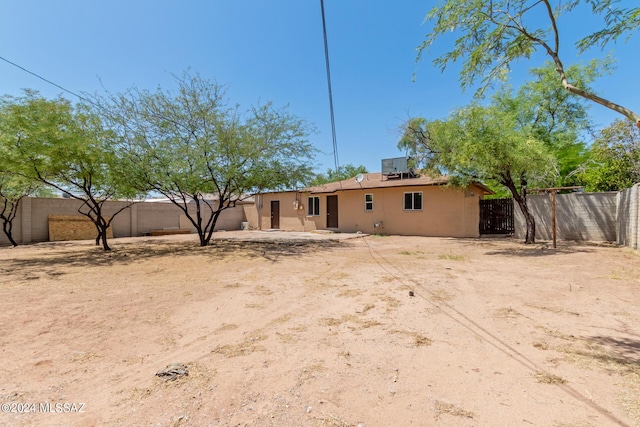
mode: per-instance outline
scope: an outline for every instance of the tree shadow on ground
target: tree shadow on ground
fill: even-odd
[[[0,270],[0,274],[14,276],[18,273],[23,273],[23,279],[32,280],[36,272],[54,276],[63,274],[56,270],[62,267],[81,267],[125,265],[152,259],[161,259],[165,257],[178,257],[201,256],[208,257],[214,260],[222,260],[240,257],[244,259],[265,259],[275,263],[286,257],[298,257],[330,250],[345,246],[345,242],[334,240],[263,240],[249,241],[230,239],[215,239],[210,246],[202,247],[192,242],[174,242],[140,241],[133,243],[123,243],[114,247],[112,251],[105,252],[99,247],[82,246],[72,250],[54,250],[37,256],[5,260]],[[61,247],[52,245],[52,248]]]
[[[613,351],[594,354],[590,357],[595,357],[606,363],[613,363],[624,366],[634,371],[640,372],[640,340],[628,338],[615,338],[603,336],[594,336],[587,339]]]
[[[559,247],[555,249],[551,246],[544,245],[542,246],[536,245],[520,248],[507,248],[485,252],[486,255],[495,255],[511,257],[538,257],[551,256],[563,254],[584,253],[591,253],[595,250],[579,246],[573,247]]]
[[[505,245],[494,250],[487,251],[485,254],[490,255],[525,257],[538,257],[551,256],[563,254],[586,253],[594,253],[597,247],[602,247],[614,248],[618,246],[607,242],[585,242],[563,241],[557,243],[557,248],[553,248],[553,243],[545,241],[533,244],[517,244]],[[492,245],[495,247],[501,245]]]
[[[489,250],[484,254],[489,255],[516,256],[521,257],[534,257],[576,253],[591,253],[595,252],[596,248],[619,248],[620,246],[612,242],[577,241],[567,240],[561,240],[557,242],[557,248],[554,249],[552,241],[539,241],[534,244],[526,244],[520,239],[516,239],[509,236],[488,236],[490,237],[472,238],[458,238],[457,241],[462,242],[467,246],[483,248]]]

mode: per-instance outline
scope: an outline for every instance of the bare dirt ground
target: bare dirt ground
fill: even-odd
[[[218,233],[213,246],[199,249],[195,235],[112,240],[114,251],[107,255],[87,242],[42,243],[13,249],[0,248],[0,401],[3,405],[0,426],[96,425],[161,426],[577,426],[640,425],[640,256],[625,247],[562,243],[556,251],[543,244],[528,247],[507,239],[453,239],[410,237],[356,237],[346,240],[330,240],[336,235],[282,239],[285,233],[256,234]],[[189,372],[172,381],[154,375],[173,363],[185,365]],[[238,241],[236,237],[257,236],[259,241]]]

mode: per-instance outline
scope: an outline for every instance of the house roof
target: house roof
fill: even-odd
[[[304,189],[303,191],[313,193],[331,193],[344,190],[351,190],[372,189],[394,187],[427,186],[445,185],[450,182],[450,178],[446,176],[441,176],[435,177],[424,175],[411,178],[394,178],[390,179],[381,173],[367,173],[363,175],[363,180],[359,183],[353,178],[341,181],[324,184]],[[480,183],[474,182],[475,185],[483,189],[488,194],[494,194],[489,188]]]

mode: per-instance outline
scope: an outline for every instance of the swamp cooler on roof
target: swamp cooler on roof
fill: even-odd
[[[399,158],[382,159],[381,171],[383,175],[394,174],[406,173],[410,172],[408,167],[409,159],[408,157],[397,157]]]

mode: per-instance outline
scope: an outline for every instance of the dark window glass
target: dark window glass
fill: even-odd
[[[416,210],[421,210],[422,208],[422,193],[420,192],[416,192],[415,194],[414,192],[413,203],[413,209]]]

